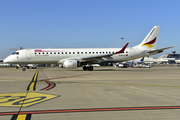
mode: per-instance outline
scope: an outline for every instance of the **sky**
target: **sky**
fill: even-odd
[[[21,47],[26,48],[122,48],[122,41],[120,38],[124,37],[123,44],[129,43],[128,47],[132,47],[141,43],[142,41],[154,26],[161,26],[157,46],[157,48],[162,48],[171,46],[175,47],[167,50],[166,50],[161,54],[156,55],[157,57],[163,54],[170,53],[173,51],[180,54],[180,6],[180,0],[29,0],[31,1],[23,0],[1,0],[0,3],[0,59],[3,59],[15,51],[9,49],[11,48],[17,48]]]

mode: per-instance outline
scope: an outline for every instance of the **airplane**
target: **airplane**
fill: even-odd
[[[144,57],[139,61],[134,61],[136,62],[133,61],[134,64],[142,64],[144,61]]]
[[[87,70],[92,71],[93,69],[93,64],[98,64],[106,62],[109,63],[109,62],[114,63],[132,60],[142,57],[148,56],[160,53],[167,49],[171,48],[173,47],[169,47],[158,49],[156,49],[160,27],[161,26],[154,26],[152,29],[144,39],[141,43],[131,48],[125,48],[127,47],[129,43],[126,44],[122,49],[118,48],[86,48],[66,49],[21,49],[15,52],[11,55],[4,59],[5,64],[6,63],[15,64],[20,64],[18,65],[25,64],[58,64],[62,67],[66,69],[74,69],[78,67],[82,67],[83,65],[83,70]],[[26,67],[21,70],[26,71]]]

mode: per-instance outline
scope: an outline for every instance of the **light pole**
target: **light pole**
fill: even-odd
[[[126,39],[122,37],[121,40],[122,38],[122,49],[123,47],[123,39]]]

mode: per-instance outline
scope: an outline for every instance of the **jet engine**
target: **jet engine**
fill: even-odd
[[[78,67],[79,67],[79,61],[75,60],[65,60],[64,59],[63,68],[68,69],[74,69]]]

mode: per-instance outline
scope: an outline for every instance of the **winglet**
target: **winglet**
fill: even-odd
[[[124,53],[124,51],[128,45],[130,43],[127,43],[121,50],[113,54]]]

